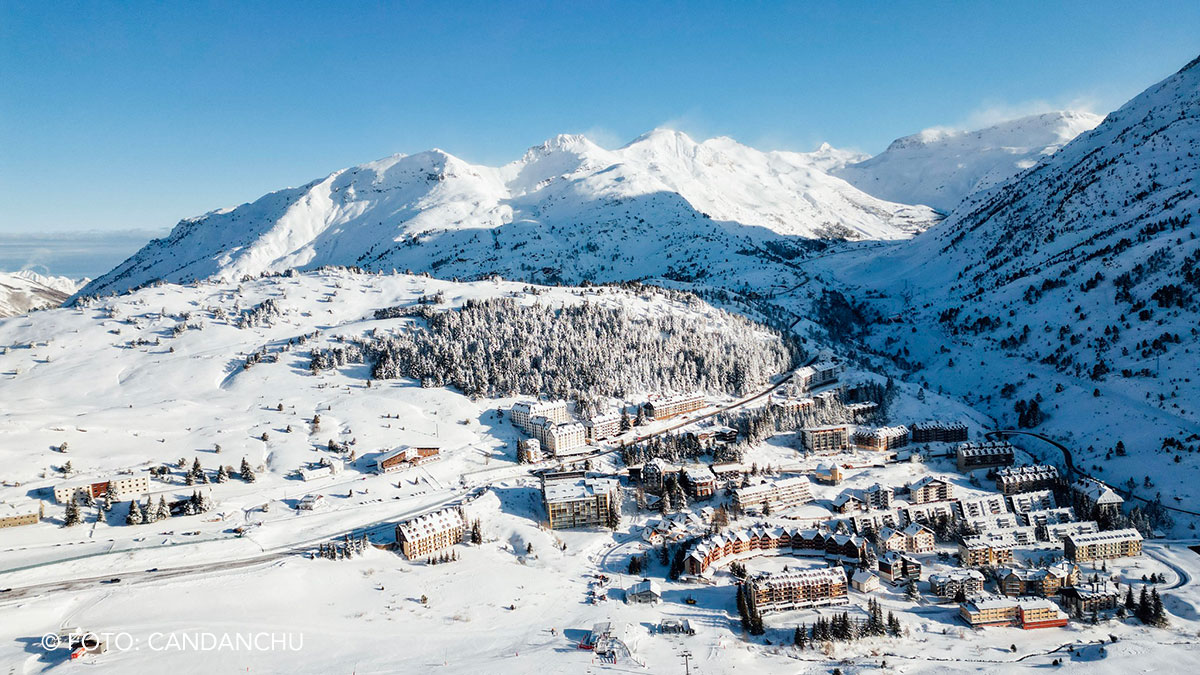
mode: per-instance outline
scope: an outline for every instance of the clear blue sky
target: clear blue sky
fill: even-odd
[[[588,132],[603,145],[623,143],[657,126],[672,126],[699,137],[725,134],[762,149],[812,149],[821,141],[876,153],[894,138],[936,125],[965,126],[1050,108],[1074,106],[1107,112],[1200,53],[1200,2],[972,3],[546,3],[196,3],[4,2],[0,11],[0,232],[169,227],[178,220],[386,155],[439,147],[473,162],[496,164],[517,158],[524,149],[560,132]]]

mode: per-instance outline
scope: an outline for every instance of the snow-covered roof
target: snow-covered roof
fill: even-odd
[[[618,480],[598,477],[587,477],[570,480],[557,480],[547,481],[543,487],[544,497],[547,503],[552,503],[592,498],[598,495],[615,491],[619,485]]]
[[[457,527],[463,527],[462,517],[457,508],[446,508],[408,520],[397,526],[397,532],[405,541],[412,541],[451,530]]]
[[[1077,546],[1106,542],[1125,541],[1141,541],[1143,538],[1137,530],[1132,528],[1124,528],[1126,529],[1113,530],[1083,534],[1073,534],[1067,535],[1067,539]]]

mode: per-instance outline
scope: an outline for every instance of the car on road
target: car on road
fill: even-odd
[[[110,578],[112,579],[100,581],[100,583],[105,584],[109,584],[118,583],[122,580],[119,578]]]
[[[157,572],[159,568],[155,567],[154,568],[150,568],[145,571],[147,572]]]

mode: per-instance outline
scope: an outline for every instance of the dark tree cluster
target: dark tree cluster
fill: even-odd
[[[310,367],[314,372],[351,363],[371,362],[373,379],[415,378],[428,387],[454,386],[469,395],[493,398],[520,394],[576,400],[597,396],[625,397],[645,391],[716,391],[742,395],[772,376],[794,367],[800,354],[799,346],[778,331],[722,311],[718,319],[681,312],[644,316],[625,308],[583,304],[556,308],[538,303],[523,305],[508,298],[468,302],[458,311],[437,311],[425,306],[418,310],[426,324],[401,332],[313,351]]]

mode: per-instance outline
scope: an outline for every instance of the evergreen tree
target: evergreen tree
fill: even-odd
[[[218,470],[216,477],[216,482],[220,484],[229,481],[229,472],[225,465],[221,465]]]
[[[1151,591],[1150,599],[1151,609],[1149,613],[1150,617],[1150,622],[1154,625],[1160,627],[1165,627],[1168,623],[1168,618],[1166,613],[1160,596],[1156,588]]]
[[[802,623],[795,628],[793,639],[793,643],[797,647],[803,650],[806,646],[807,640],[807,629],[806,624]]]
[[[246,458],[243,458],[241,463],[240,472],[240,476],[245,482],[252,483],[256,481],[256,477]]]
[[[888,634],[894,637],[898,637],[901,632],[901,626],[899,621],[893,612],[889,611],[887,619],[887,630]]]
[[[152,497],[148,495],[146,504],[142,510],[144,523],[152,523],[156,521],[158,512],[153,502]]]
[[[743,630],[749,630],[750,626],[750,615],[748,605],[746,598],[746,591],[744,585],[739,583],[737,586],[736,597],[737,607],[741,623]]]
[[[67,504],[65,509],[64,524],[65,527],[71,527],[81,523],[82,519],[78,504],[75,499],[71,499]]]
[[[171,515],[169,507],[165,499],[165,496],[160,496],[160,498],[157,509],[156,520],[164,520],[169,519]]]
[[[1130,612],[1134,612],[1137,607],[1137,603],[1134,597],[1133,590],[1133,586],[1129,585],[1127,588],[1127,593],[1124,602],[1125,609]]]
[[[1135,612],[1135,616],[1144,624],[1150,624],[1153,614],[1153,609],[1147,587],[1143,586],[1140,592],[1138,605]]]
[[[143,523],[144,521],[143,515],[140,507],[136,500],[136,499],[130,501],[130,509],[129,514],[126,519],[126,525],[138,525]]]
[[[610,502],[608,511],[606,515],[606,526],[611,530],[615,530],[619,529],[620,525],[621,516],[619,504],[614,497]]]
[[[910,578],[907,581],[905,589],[905,599],[914,603],[919,601],[920,597],[916,582],[915,580]]]

